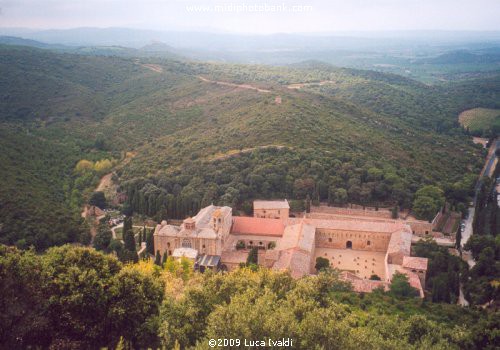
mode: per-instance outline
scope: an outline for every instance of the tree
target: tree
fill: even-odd
[[[153,231],[151,230],[147,230],[146,239],[146,250],[149,254],[153,255],[154,253],[154,240]]]
[[[246,260],[247,265],[251,265],[252,264],[257,265],[258,263],[258,249],[255,247],[253,247],[249,252],[247,258],[247,262]]]
[[[317,272],[324,270],[330,267],[330,263],[328,259],[321,257],[317,257],[316,260],[315,268]]]
[[[99,207],[99,208],[103,209],[107,207],[106,200],[104,193],[105,192],[99,191],[95,191],[97,192],[93,192],[89,200],[89,204],[95,206]]]
[[[161,264],[161,266],[164,266],[168,258],[168,252],[166,251],[164,251],[164,253],[162,257]]]
[[[75,169],[76,172],[81,174],[87,172],[92,171],[94,166],[94,164],[90,161],[83,159],[76,164]]]
[[[465,250],[471,251],[474,260],[478,260],[480,255],[483,250],[489,247],[495,247],[496,243],[495,244],[495,240],[492,235],[487,235],[473,234],[469,239],[464,246]]]
[[[161,255],[159,250],[157,250],[155,258],[155,264],[159,266],[162,266],[162,260]]]
[[[43,292],[48,281],[47,276],[41,268],[41,258],[33,250],[21,251],[15,248],[0,245],[0,305],[2,312],[0,319],[0,348],[9,349],[19,349],[40,346],[47,347],[50,343],[50,321],[46,312],[48,301],[47,295]]]
[[[450,303],[450,296],[448,284],[448,273],[441,273],[433,279],[432,288],[432,302],[445,302]]]
[[[123,232],[124,248],[127,250],[131,251],[136,252],[136,243],[133,230],[128,230]]]
[[[138,258],[134,233],[132,226],[132,218],[128,217],[124,220],[123,233],[124,249],[121,256],[121,260],[125,262],[137,262]]]
[[[97,231],[96,235],[94,238],[93,245],[96,250],[100,250],[107,251],[112,239],[112,233],[108,226],[105,224],[100,224]]]
[[[459,225],[458,228],[455,238],[456,241],[455,246],[457,249],[461,251],[461,247],[462,231],[461,225]]]
[[[126,266],[113,276],[109,293],[112,301],[109,312],[110,317],[113,321],[113,328],[131,343],[131,348],[157,348],[157,329],[155,325],[155,319],[164,296],[164,286],[161,280],[155,277],[155,270],[152,263],[143,261],[138,264]]]
[[[94,170],[99,174],[102,174],[107,173],[111,170],[112,166],[112,162],[111,161],[107,159],[102,159],[104,160],[97,161],[94,166]]]
[[[130,216],[126,216],[128,217],[125,217],[123,225],[123,232],[130,231],[132,231],[133,227],[132,218]]]
[[[399,297],[416,297],[419,295],[419,291],[411,286],[409,283],[408,276],[402,273],[396,272],[393,276],[390,287],[390,291],[394,296]]]
[[[399,217],[399,208],[397,204],[393,207],[393,208],[391,212],[391,215],[393,219],[398,219]]]
[[[431,221],[443,205],[445,200],[443,191],[439,187],[429,185],[423,187],[416,192],[415,197],[413,204],[413,209],[418,219],[425,219]]]
[[[109,255],[104,255],[92,249],[66,246],[49,249],[42,257],[42,267],[48,276],[47,292],[49,293],[47,311],[51,320],[52,338],[67,343],[85,347],[97,348],[102,344],[109,344],[118,334],[109,330],[109,325],[115,322],[109,315],[109,307],[114,301],[109,289],[113,283],[113,276],[121,270],[121,264],[117,259]]]

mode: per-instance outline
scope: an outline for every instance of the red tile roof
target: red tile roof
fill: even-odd
[[[285,228],[282,220],[278,219],[261,218],[249,217],[233,217],[233,223],[231,233],[236,235],[240,234],[251,235],[259,235],[281,237],[283,234]]]
[[[368,293],[372,292],[377,288],[381,288],[385,290],[389,290],[387,283],[383,281],[363,279],[350,272],[346,271],[342,271],[340,275],[340,279],[350,282],[352,286],[354,292],[361,293]]]
[[[427,270],[428,263],[428,259],[427,258],[417,257],[404,256],[403,258],[403,262],[402,266],[406,268],[418,270]]]

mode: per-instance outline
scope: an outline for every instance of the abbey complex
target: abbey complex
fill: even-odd
[[[196,268],[203,272],[206,268],[231,270],[246,262],[250,248],[258,248],[258,264],[276,270],[288,270],[294,278],[316,273],[316,258],[321,257],[328,260],[331,266],[341,271],[341,277],[351,283],[356,292],[370,292],[376,288],[387,289],[395,272],[407,274],[411,286],[419,290],[422,298],[428,262],[426,258],[411,256],[412,236],[425,236],[432,231],[433,223],[424,221],[404,219],[393,219],[388,211],[373,211],[357,209],[322,207],[315,208],[309,213],[298,215],[290,215],[289,203],[285,200],[276,201],[254,201],[253,217],[233,216],[232,208],[211,205],[200,210],[196,216],[184,220],[181,225],[172,225],[165,221],[156,226],[154,234],[154,246],[159,253],[179,258],[183,256],[193,260]]]

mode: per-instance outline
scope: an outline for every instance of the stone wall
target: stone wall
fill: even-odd
[[[417,220],[419,221],[406,221],[406,222],[410,227],[412,231],[412,233],[419,236],[423,236],[427,235],[432,234],[433,226],[433,224],[429,222],[421,220]]]
[[[311,209],[311,213],[322,213],[342,215],[374,217],[392,219],[392,214],[390,210],[384,209],[375,210],[373,209],[360,209],[350,208],[334,207],[322,206],[316,207],[312,206]]]
[[[178,248],[182,247],[184,242],[185,247],[191,245],[191,248],[198,250],[199,254],[218,255],[217,243],[215,239],[195,238],[185,238],[165,236],[154,234],[154,245],[155,253],[159,250],[162,255],[167,251],[168,255],[172,255],[173,251]]]
[[[254,209],[254,217],[261,218],[265,218],[280,219],[284,220],[288,219],[289,215],[289,209]]]
[[[379,233],[356,231],[356,232],[344,230],[346,231],[327,229],[316,229],[316,247],[327,248],[344,249],[348,248],[348,242],[352,242],[350,248],[356,250],[361,250],[386,252],[391,237],[391,233]]]

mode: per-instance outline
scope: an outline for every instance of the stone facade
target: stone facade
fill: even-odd
[[[217,207],[212,205],[202,209],[195,217],[185,219],[181,226],[170,225],[165,221],[156,226],[154,234],[154,246],[156,251],[160,251],[160,255],[166,252],[170,256],[176,248],[189,248],[196,249],[200,254],[215,255],[221,255],[223,246],[228,238],[232,224],[232,209],[228,207]]]
[[[427,267],[427,259],[410,257],[412,230],[411,226],[403,220],[390,220],[381,215],[371,220],[367,215],[361,215],[357,221],[352,215],[356,210],[321,213],[313,213],[302,218],[290,218],[288,201],[254,201],[254,217],[233,217],[231,208],[212,205],[202,209],[195,217],[185,219],[180,226],[170,225],[164,221],[156,227],[154,235],[155,250],[171,255],[175,249],[194,250],[200,254],[220,257],[222,267],[232,269],[246,262],[249,250],[256,247],[259,251],[259,264],[275,270],[288,270],[296,278],[315,273],[315,255],[329,258],[331,266],[346,271],[345,278],[355,285],[355,290],[362,292],[376,286],[388,287],[395,272],[407,273],[411,285],[418,289],[422,297]],[[367,282],[370,274],[375,272],[383,279],[379,282]],[[346,217],[340,214],[351,214]]]
[[[286,220],[289,216],[289,212],[290,208],[287,199],[282,201],[254,201],[253,205],[253,209],[254,217],[261,218],[268,218]]]

